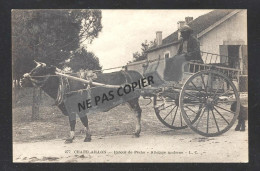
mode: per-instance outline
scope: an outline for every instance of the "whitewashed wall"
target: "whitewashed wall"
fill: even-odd
[[[170,52],[170,57],[172,57],[176,55],[177,53],[178,48],[178,44],[176,44],[174,45],[160,49],[152,52],[148,53],[148,60],[151,60],[158,59],[160,54],[161,58],[159,59],[164,59],[164,55],[166,52]],[[163,75],[165,67],[165,62],[166,61],[162,60],[160,62],[157,70],[159,75],[163,78]],[[156,61],[155,63],[157,63]]]
[[[219,45],[224,45],[224,42],[230,42],[229,46],[230,45],[240,45],[242,44],[243,41],[244,45],[247,45],[247,12],[246,10],[242,10],[242,11],[236,14],[210,31],[201,37],[199,39],[201,47],[200,46],[201,51],[204,51],[213,53],[218,54],[220,53],[219,49]]]
[[[146,60],[141,60],[143,61],[133,62],[129,64],[127,64],[127,69],[130,70],[138,71],[140,74],[143,74],[143,65],[145,61],[146,63]]]

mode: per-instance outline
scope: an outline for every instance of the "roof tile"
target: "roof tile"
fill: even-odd
[[[206,14],[202,15],[195,19],[191,22],[188,24],[193,30],[194,31],[193,34],[197,34],[214,24],[214,23],[218,21],[222,18],[234,11],[233,9],[229,10],[222,10],[217,9],[219,10],[214,10]],[[162,41],[162,45],[167,44],[174,42],[178,40],[178,33],[176,30],[175,32],[168,36],[164,39]]]

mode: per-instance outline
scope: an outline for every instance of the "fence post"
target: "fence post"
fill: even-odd
[[[39,118],[39,113],[40,99],[41,99],[40,94],[41,94],[40,92],[40,88],[33,88],[33,97],[32,112],[32,121],[40,119]]]

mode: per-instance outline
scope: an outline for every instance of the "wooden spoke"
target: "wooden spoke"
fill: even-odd
[[[158,107],[157,108],[158,110],[164,110],[171,106],[175,105],[176,104],[172,104],[168,106],[163,108],[163,109],[158,109],[159,107],[164,106],[164,104],[163,104]]]
[[[171,106],[175,105],[176,104],[172,104],[168,106],[163,109],[166,109]]]
[[[232,90],[227,90],[227,91],[219,95],[215,98],[213,99],[216,100],[220,97],[226,94]]]
[[[197,91],[201,92],[193,82],[191,80],[191,83],[195,88]]]
[[[229,126],[230,123],[222,116],[224,115],[221,115],[219,111],[214,107],[213,107],[222,118],[226,121]]]
[[[183,86],[180,92],[179,102],[181,111],[182,111],[182,116],[188,126],[195,132],[199,134],[204,136],[209,137],[217,136],[226,132],[232,127],[235,122],[237,116],[237,112],[232,112],[229,108],[233,102],[238,101],[239,95],[235,86],[231,79],[227,75],[221,71],[211,70],[206,70],[211,68],[211,66],[207,66],[205,71],[200,71],[189,77]]]
[[[207,93],[207,89],[203,78],[201,73],[200,77],[201,75],[202,82],[204,86],[206,94],[206,97],[208,97]]]
[[[199,90],[198,89],[195,84],[194,84],[192,80],[190,81],[193,86],[198,90],[196,91],[201,91]]]
[[[217,105],[214,105],[217,107],[228,112],[235,114],[236,113],[229,110],[225,109]]]
[[[210,93],[211,95],[213,91],[213,80],[214,76],[213,78],[212,75],[214,73],[210,73],[210,89],[212,92]]]
[[[160,105],[161,106],[155,107],[159,110],[160,107],[164,106],[164,103]]]
[[[214,100],[217,92],[218,92],[219,88],[218,86],[217,89],[214,94],[213,96]],[[221,90],[224,86],[224,81],[221,87]]]
[[[176,115],[178,110],[178,106],[177,105],[177,109],[176,109],[174,117],[171,125],[173,125],[173,124],[175,120]]]
[[[184,93],[191,97],[194,97],[200,100],[198,101],[202,100],[196,96],[190,94],[186,92]]]
[[[192,85],[194,86],[197,91],[199,91],[200,95],[201,93],[202,95],[201,90],[198,90],[198,89],[195,84],[191,81]],[[205,97],[203,93],[204,99]]]
[[[170,114],[174,109],[176,106],[174,106],[172,110],[171,108],[171,111],[165,116],[163,120],[165,120]]]
[[[219,133],[219,128],[216,120],[215,115],[213,111],[214,110],[211,110],[213,115],[214,120],[218,131]]]
[[[209,72],[208,79],[207,78],[207,83],[206,87],[208,87],[209,81],[211,78],[211,72]]]
[[[205,106],[204,108],[200,108],[204,110],[201,111],[203,111],[199,118],[199,119],[196,125],[196,130],[197,128],[199,123],[204,114],[205,110]]]
[[[195,111],[186,106],[183,106],[187,108],[194,113],[197,114]]]

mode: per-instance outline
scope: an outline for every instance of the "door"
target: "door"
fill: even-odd
[[[242,64],[242,68],[241,66],[243,76],[244,75],[248,75],[248,56],[247,45],[243,45],[241,46],[242,56],[241,54],[242,58],[242,62],[241,60]]]
[[[228,61],[228,57],[227,59],[228,53],[228,46],[226,45],[219,45],[220,55],[221,56],[220,59],[220,63],[226,63],[227,65]]]

